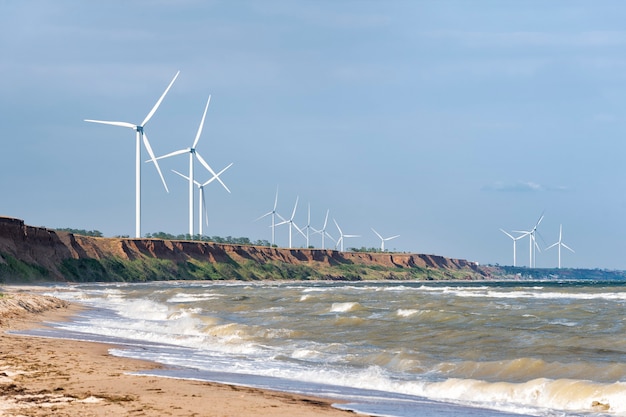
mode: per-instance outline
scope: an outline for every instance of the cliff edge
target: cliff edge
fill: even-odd
[[[141,281],[181,279],[228,279],[249,280],[272,279],[325,279],[348,280],[377,279],[488,279],[489,271],[473,262],[424,254],[343,252],[318,249],[294,249],[188,241],[149,239],[88,237],[41,227],[28,226],[20,219],[0,217],[0,281]]]

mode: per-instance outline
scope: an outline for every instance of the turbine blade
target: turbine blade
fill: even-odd
[[[278,213],[274,211],[273,211],[279,218],[280,219],[285,222],[288,220],[286,219]]]
[[[512,239],[516,240],[515,239],[511,234],[510,234],[504,230],[500,228],[499,230]]]
[[[137,128],[137,126],[131,123],[126,122],[108,121],[86,119],[85,119],[84,120],[84,121],[94,123],[104,124],[117,126],[135,129]]]
[[[278,185],[277,187],[275,197],[274,207],[273,210],[275,211],[277,207],[278,195]]]
[[[169,90],[178,76],[180,72],[181,71],[178,71],[168,86],[159,99],[153,107],[140,126],[144,127],[154,114],[158,108]]]
[[[327,212],[325,218],[324,224],[322,230],[325,230],[326,229],[329,213],[329,209],[327,209]]]
[[[144,145],[150,156],[153,163],[154,163],[157,170],[164,186],[167,192],[169,193],[169,191],[163,175],[158,164],[158,162],[155,158],[155,156],[148,139],[144,131],[142,135],[142,137]]]
[[[299,197],[300,196],[297,196],[293,211],[292,214],[291,219],[292,221],[295,216],[296,211],[298,203]]]
[[[328,232],[324,232],[327,237],[332,241],[336,243],[336,241]]]
[[[544,217],[544,215],[543,212],[539,219],[535,225],[534,229],[535,228],[536,229],[543,219]]]
[[[371,229],[380,239],[384,240],[384,239],[375,229],[371,228]]]
[[[233,165],[233,163],[230,163],[228,166],[223,169],[210,179],[201,185],[203,186],[203,187],[214,181],[215,179],[219,178],[220,175]]]
[[[203,191],[202,196],[202,201],[204,214],[205,220],[205,225],[207,226],[209,225],[208,218],[208,211],[205,199],[205,194]]]
[[[198,152],[194,153],[196,157],[207,170],[216,177],[216,178],[229,193],[231,193],[231,192],[221,179],[217,175],[204,159]]]
[[[335,219],[333,217],[333,220],[341,236],[342,235],[343,235],[342,231],[339,226]]]
[[[192,147],[194,150],[196,147],[202,132],[205,120],[206,115],[209,105],[211,97],[211,95],[209,95],[200,124],[194,141]]]
[[[394,235],[396,236],[389,237],[385,239],[386,241],[394,239],[400,236],[401,235]]]
[[[561,243],[562,246],[574,253],[575,253],[575,251],[565,244],[563,243]]]
[[[176,151],[170,153],[159,157],[156,157],[155,160],[159,160],[174,156],[190,152],[190,150],[188,147],[187,149],[183,149]],[[145,162],[151,162],[151,160],[149,160]]]
[[[306,236],[303,231],[299,228],[295,222],[291,221],[292,224],[301,235],[306,238]]]
[[[271,211],[269,212],[268,212],[265,214],[255,219],[254,221],[257,221],[272,214],[273,212]]]
[[[177,174],[188,181],[189,179],[189,177],[173,169],[171,171]],[[149,162],[151,161],[146,161]]]
[[[552,248],[553,247],[554,247],[560,243],[558,242],[555,243],[544,249],[547,250],[548,250]]]

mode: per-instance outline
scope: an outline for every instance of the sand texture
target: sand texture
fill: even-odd
[[[7,330],[31,328],[42,325],[46,321],[58,321],[73,315],[80,307],[51,297],[11,291],[0,296],[0,416],[220,416],[268,416],[281,417],[346,416],[355,414],[333,408],[328,400],[250,388],[195,381],[128,375],[129,372],[156,368],[153,363],[115,357],[108,354],[111,345],[7,334]]]

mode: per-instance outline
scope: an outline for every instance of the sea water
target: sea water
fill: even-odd
[[[343,401],[340,407],[374,415],[395,416],[498,416],[512,414],[544,416],[597,415],[626,416],[626,282],[520,282],[373,282],[351,283],[321,282],[225,282],[162,282],[142,284],[90,284],[50,286],[48,294],[89,306],[70,322],[55,323],[51,329],[33,330],[29,334],[116,343],[111,354],[154,361],[168,366],[164,370],[150,371],[151,375],[239,384],[322,396]]]

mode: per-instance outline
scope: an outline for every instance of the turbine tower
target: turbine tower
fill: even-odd
[[[559,239],[557,242],[546,248],[546,250],[558,245],[558,267],[560,270],[561,266],[561,247],[564,247],[569,250],[573,253],[575,253],[574,250],[562,242],[562,225],[560,225]]]
[[[204,187],[220,177],[220,175],[233,165],[231,162],[230,164],[204,183],[200,183],[194,179],[194,184],[198,187],[199,191],[199,212],[198,216],[199,228],[199,235],[202,236],[203,234],[203,213],[204,215],[206,224],[208,227],[208,216],[204,194]],[[175,170],[171,170],[175,173],[187,180],[190,178],[186,176]]]
[[[377,231],[372,228],[371,229],[381,240],[381,252],[385,252],[385,241],[391,240],[396,238],[400,236],[401,235],[396,235],[391,237],[383,238],[384,237],[377,232]]]
[[[87,122],[97,123],[130,128],[136,131],[136,184],[136,200],[135,221],[136,225],[135,230],[135,238],[141,238],[141,141],[150,156],[150,160],[154,163],[167,192],[169,192],[164,178],[144,130],[145,126],[152,117],[160,105],[169,90],[179,75],[180,71],[178,71],[170,83],[146,117],[139,125],[127,122],[84,119]]]
[[[193,237],[194,227],[193,217],[194,211],[193,207],[194,207],[193,187],[194,183],[194,156],[222,185],[230,194],[230,191],[219,177],[200,154],[196,150],[197,145],[202,132],[208,108],[212,97],[209,95],[204,111],[195,139],[191,147],[172,152],[155,159],[158,160],[170,157],[187,153],[189,154],[189,176],[187,177],[189,180],[189,235]]]
[[[339,232],[340,236],[337,241],[336,244],[336,249],[339,245],[340,247],[340,251],[343,252],[344,250],[344,238],[347,238],[360,237],[360,235],[356,235],[344,234],[343,233],[341,229],[335,219],[333,217],[333,220]]]
[[[502,229],[499,230],[502,231],[502,232],[513,240],[513,266],[516,267],[516,241],[526,236],[528,234],[523,234],[517,237],[515,237],[510,234],[504,230]]]

